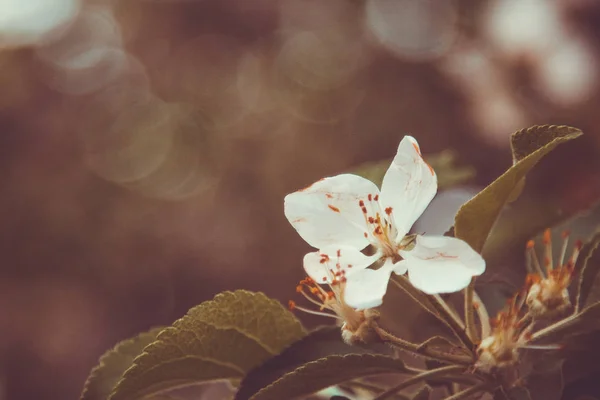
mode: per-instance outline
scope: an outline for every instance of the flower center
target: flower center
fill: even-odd
[[[370,239],[371,243],[381,252],[384,257],[392,258],[394,262],[400,261],[400,257],[398,251],[402,248],[397,240],[398,232],[392,222],[393,220],[392,216],[393,210],[392,206],[384,209],[385,215],[380,214],[381,207],[378,202],[380,196],[369,194],[367,198],[367,203],[363,200],[359,200],[358,204],[363,214],[367,227],[367,231],[363,233],[365,237]]]
[[[526,319],[520,316],[524,301],[522,296],[514,296],[507,309],[498,313],[497,317],[492,321],[493,329],[492,334],[483,340],[478,347],[477,351],[478,355],[477,367],[484,372],[490,372],[495,369],[502,369],[513,365],[518,362],[518,349],[525,346],[530,338],[533,325],[529,325],[525,326]]]
[[[563,241],[559,258],[554,266],[550,229],[546,229],[543,237],[544,249],[543,268],[535,251],[535,244],[532,240],[527,243],[527,266],[529,273],[527,280],[528,291],[527,302],[531,313],[536,317],[551,317],[566,310],[570,305],[568,290],[574,272],[574,268],[582,246],[581,240],[576,242],[570,259],[565,263],[565,259],[568,242],[569,232],[562,232]]]
[[[346,304],[343,299],[346,282],[343,269],[340,274],[329,283],[330,290],[326,291],[322,286],[309,277],[302,279],[295,290],[301,294],[310,302],[318,307],[318,311],[298,306],[294,301],[289,301],[289,306],[290,310],[296,309],[311,314],[336,318],[340,324],[345,324],[345,329],[352,332],[356,331],[364,319],[364,313],[356,310]]]

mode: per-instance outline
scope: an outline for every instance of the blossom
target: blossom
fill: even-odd
[[[529,318],[529,314],[524,312],[524,305],[526,301],[526,290],[522,290],[512,297],[505,309],[499,312],[494,320],[490,321],[493,328],[490,334],[482,339],[477,348],[477,360],[474,368],[486,373],[493,373],[514,369],[519,365],[522,349],[541,350],[558,350],[563,347],[558,344],[539,344],[532,343],[535,321]]]
[[[531,338],[533,327],[533,323],[528,323],[522,312],[523,300],[523,296],[515,295],[506,309],[499,312],[497,316],[492,322],[493,326],[493,330],[489,336],[483,338],[477,349],[478,358],[475,367],[483,372],[489,373],[515,366],[519,361],[519,350],[525,348],[530,348],[529,343]]]
[[[531,315],[536,318],[552,318],[563,313],[569,309],[571,305],[568,289],[573,277],[576,262],[582,246],[581,240],[575,243],[570,259],[565,264],[565,258],[568,245],[569,232],[562,232],[563,241],[558,261],[555,266],[553,260],[551,236],[551,232],[548,228],[544,233],[543,240],[545,247],[543,260],[544,268],[540,263],[535,251],[535,244],[532,240],[527,243],[527,266],[530,273],[527,278],[529,287],[526,301]]]
[[[372,310],[357,310],[346,303],[344,294],[347,286],[348,278],[356,274],[365,274],[366,270],[373,274],[379,274],[374,270],[354,269],[350,266],[339,263],[343,250],[337,250],[333,257],[315,252],[307,254],[304,259],[304,264],[308,266],[307,271],[309,276],[301,281],[297,287],[297,292],[301,294],[311,303],[317,306],[318,310],[298,306],[294,301],[289,301],[289,308],[298,310],[312,314],[335,318],[341,326],[342,337],[347,343],[352,344],[359,342],[368,342],[372,333],[369,325],[373,319],[378,317],[378,313]],[[369,285],[368,276],[363,276],[361,281],[375,298],[384,296],[380,292],[385,292],[385,288],[375,287],[382,284],[382,280],[373,280],[373,285]],[[316,279],[320,280],[317,284]]]
[[[381,304],[391,273],[402,274],[408,273],[408,278],[414,286],[428,294],[455,292],[467,286],[473,277],[485,272],[485,261],[465,242],[456,238],[441,236],[407,236],[412,226],[426,208],[437,192],[437,178],[433,169],[423,160],[418,143],[413,137],[405,136],[399,145],[397,153],[382,182],[381,192],[373,182],[354,174],[343,174],[323,179],[306,188],[286,196],[284,207],[286,217],[304,240],[319,251],[304,258],[304,269],[317,282],[327,282],[329,278],[320,265],[322,260],[335,258],[343,270],[354,271],[346,276],[347,281],[344,293],[346,303],[355,308],[360,309],[375,307]],[[369,257],[362,251],[370,245],[375,249],[375,254]],[[378,261],[381,265],[380,269],[366,269]]]

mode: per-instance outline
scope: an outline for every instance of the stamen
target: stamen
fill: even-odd
[[[524,345],[520,347],[523,348],[528,349],[545,350],[562,350],[564,347],[564,345],[558,344],[550,344],[546,345]]]
[[[551,231],[549,228],[544,231],[543,238],[543,242],[545,246],[545,254],[544,265],[546,266],[546,270],[548,274],[553,270],[552,249]]]
[[[580,253],[583,246],[583,242],[581,240],[577,240],[574,247],[570,261],[573,265],[573,267],[576,263]]]
[[[318,311],[316,311],[306,308],[294,304],[294,309],[305,312],[309,314],[317,315],[327,317],[333,318],[337,320],[343,321],[343,318],[342,318],[337,315],[329,313]]]
[[[321,309],[325,308],[329,308],[324,303],[316,301],[305,292],[301,290],[300,294],[301,294],[310,302],[316,305]]]
[[[566,230],[562,234],[563,241],[561,251],[558,260],[558,266],[563,266],[565,258],[569,240],[570,231]]]
[[[535,251],[535,244],[533,240],[527,241],[527,249],[526,251],[528,256],[527,259],[527,266],[531,273],[536,273],[543,277],[545,276],[541,267],[539,260]]]

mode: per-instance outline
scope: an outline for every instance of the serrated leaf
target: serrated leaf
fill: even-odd
[[[277,302],[261,293],[255,293],[241,290],[234,292],[225,292],[218,295],[211,301],[203,303],[194,308],[194,319],[208,323],[213,326],[222,329],[236,329],[258,342],[272,353],[277,354],[287,346],[304,336],[306,332],[296,317],[285,309]]]
[[[460,208],[455,218],[455,236],[466,241],[474,250],[481,252],[488,236],[498,216],[509,199],[515,196],[513,192],[528,172],[547,154],[560,144],[576,138],[583,134],[579,129],[564,126],[536,126],[516,132],[513,136],[513,151],[517,162],[503,174]],[[515,148],[515,143],[523,144],[523,148]]]
[[[243,380],[234,400],[246,400],[250,398],[257,392],[280,378],[285,374],[294,370],[307,363],[332,355],[355,354],[362,354],[371,353],[378,350],[382,352],[390,350],[385,346],[373,346],[366,348],[355,346],[350,346],[341,340],[341,329],[336,326],[324,326],[314,330],[302,339],[292,344],[278,355],[270,359],[247,374]]]
[[[351,354],[342,356],[335,355],[311,362],[287,374],[263,389],[249,399],[254,400],[271,400],[292,399],[311,394],[336,384],[362,377],[394,372],[401,373],[408,373],[407,369],[402,361],[387,356],[371,354]]]
[[[576,312],[586,306],[587,301],[593,289],[600,290],[600,282],[596,282],[600,276],[598,273],[600,270],[600,253],[595,253],[600,243],[600,232],[598,232],[583,246],[575,267],[575,271],[579,273],[579,277],[576,306]]]
[[[135,358],[140,354],[146,346],[154,341],[156,337],[163,327],[157,327],[131,338],[124,340],[119,343],[112,349],[108,351],[100,357],[98,365],[92,369],[89,376],[86,381],[80,399],[83,400],[106,400],[124,372],[131,366]]]
[[[465,183],[472,179],[475,175],[475,169],[467,166],[456,166],[457,153],[451,150],[445,150],[439,153],[426,155],[426,159],[436,173],[438,180],[438,188],[442,189]],[[354,168],[352,172],[358,175],[370,180],[380,187],[384,176],[391,164],[392,159],[384,159],[386,160],[365,163]]]
[[[299,339],[305,335],[305,331],[293,315],[278,302],[267,297],[263,294],[244,291],[237,291],[219,294],[212,300],[190,309],[186,315],[161,332],[153,343],[146,347],[141,355],[135,359],[132,367],[127,370],[111,395],[110,400],[132,400],[146,398],[156,393],[183,386],[192,385],[210,381],[240,379],[248,372],[282,350],[286,345]]]

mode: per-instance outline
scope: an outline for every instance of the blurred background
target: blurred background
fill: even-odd
[[[600,190],[600,3],[593,0],[326,0],[0,0],[0,399],[77,399],[88,374],[101,354],[120,340],[157,325],[169,324],[193,306],[223,290],[242,288],[260,290],[285,302],[294,297],[296,282],[303,277],[300,258],[308,249],[283,216],[283,196],[320,178],[349,170],[362,163],[392,157],[403,134],[416,136],[425,155],[452,148],[459,163],[476,171],[467,188],[445,193],[429,215],[428,231],[445,231],[460,203],[501,174],[511,163],[509,133],[536,124],[568,124],[584,130],[586,137],[566,150],[568,155],[544,161],[545,175],[530,183],[540,196],[554,195],[565,209],[581,209],[597,200]]]

